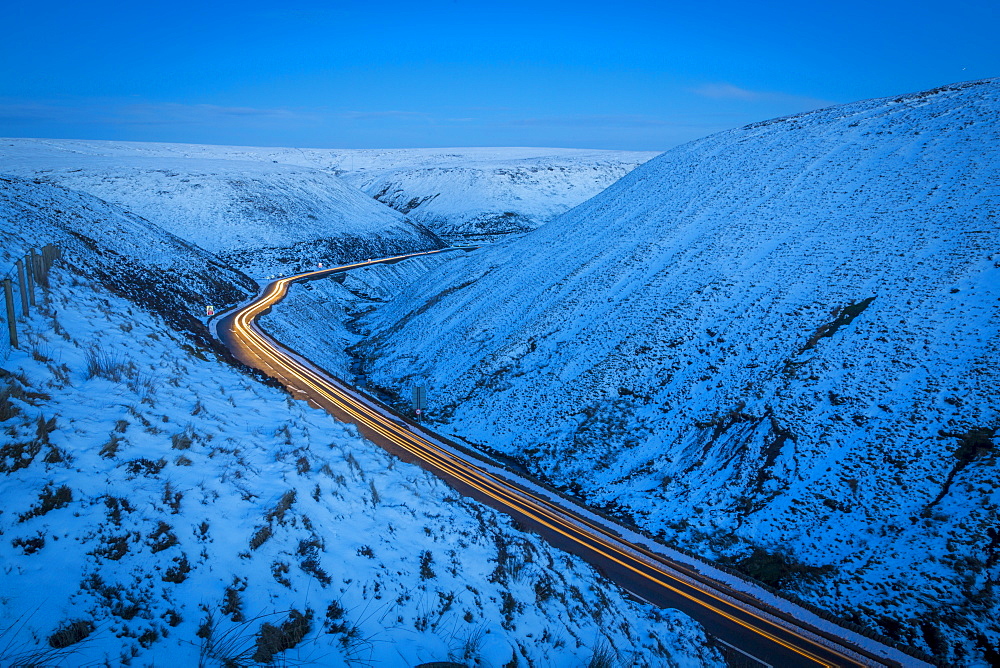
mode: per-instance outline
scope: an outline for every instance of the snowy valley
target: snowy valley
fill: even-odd
[[[23,141],[10,147],[11,141],[0,141],[8,145],[2,171],[41,183],[49,183],[85,193],[121,206],[255,276],[310,267],[322,260],[334,262],[444,246],[437,236],[325,171],[259,161],[133,156],[80,156],[63,150],[53,154],[33,150],[34,143]]]
[[[230,304],[253,293],[253,282],[210,255],[114,204],[53,185],[3,177],[0,210],[4,225],[3,266],[42,242],[58,244],[64,252],[28,321],[19,322],[21,341],[0,370],[0,564],[0,665],[241,665],[412,666],[423,662],[452,660],[471,665],[581,665],[603,656],[628,665],[723,665],[698,625],[683,615],[633,602],[583,563],[518,530],[503,515],[463,498],[419,468],[401,462],[357,436],[357,432],[229,363],[204,334],[204,298]],[[210,274],[185,273],[189,266],[208,266]]]
[[[822,109],[716,134],[663,153],[542,149],[333,150],[26,139],[0,139],[0,270],[32,247],[55,243],[65,256],[0,374],[0,663],[399,666],[450,660],[470,666],[726,666],[718,645],[688,616],[637,602],[594,570],[371,443],[232,360],[210,333],[205,306],[229,307],[254,296],[263,277],[470,240],[486,246],[362,269],[298,286],[260,321],[271,335],[336,375],[362,383],[406,412],[414,383],[428,386],[430,427],[473,447],[510,458],[539,479],[670,544],[710,559],[952,665],[987,666],[1000,660],[996,586],[1000,571],[1000,485],[997,481],[998,382],[1000,378],[1000,79]]]

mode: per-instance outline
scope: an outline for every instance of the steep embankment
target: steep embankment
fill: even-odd
[[[333,198],[334,210],[342,209],[348,232],[362,220],[368,226],[387,223],[382,207],[366,208],[319,175],[336,175],[417,222],[458,241],[492,241],[505,234],[529,231],[596,194],[635,167],[657,155],[651,152],[606,151],[534,148],[390,149],[376,150],[306,149],[73,140],[0,139],[0,154],[6,169],[33,174],[56,168],[60,179],[70,178],[66,171],[80,169],[100,158],[111,158],[106,178],[77,174],[74,178],[81,189],[98,188],[112,197],[121,197],[121,187],[112,187],[111,183],[128,177],[118,166],[134,166],[148,171],[142,178],[150,187],[149,197],[164,197],[177,210],[165,217],[174,220],[177,213],[194,214],[197,226],[224,213],[268,215],[266,203],[280,212],[304,212],[317,197]],[[207,173],[243,170],[253,180],[255,165],[280,176],[275,184],[231,187],[232,193],[214,181],[202,182]],[[331,215],[321,202],[312,220],[323,221]],[[300,215],[287,218],[297,226],[314,224]],[[257,205],[249,206],[240,192],[250,192]],[[291,191],[294,199],[292,204],[282,198],[282,190]],[[221,189],[230,200],[211,195],[212,189]],[[216,161],[230,162],[234,167],[220,170]],[[290,185],[282,182],[284,176],[294,179]],[[165,176],[179,170],[178,179]],[[198,188],[209,188],[197,193],[186,192]],[[179,184],[179,179],[188,179],[186,187]]]
[[[158,313],[177,329],[186,331],[205,343],[211,339],[203,321],[206,304],[221,307],[236,303],[256,293],[256,283],[215,256],[173,235],[135,214],[90,195],[49,184],[0,175],[0,218],[3,222],[3,244],[0,248],[0,268],[4,269],[30,249],[53,243],[61,249],[67,261],[114,292],[151,311]]]
[[[999,575],[996,388],[1000,379],[1000,195],[1000,80],[989,80],[827,109],[729,131],[676,148],[637,169],[601,194],[524,238],[459,257],[362,321],[378,335],[366,348],[375,382],[407,396],[409,378],[429,379],[430,414],[458,435],[519,455],[535,471],[599,504],[616,507],[665,538],[732,563],[757,576],[955,662],[964,662],[1000,641],[993,585]]]
[[[443,246],[433,233],[350,186],[328,171],[261,160],[246,161],[140,155],[105,156],[73,151],[57,143],[57,148],[34,140],[8,140],[0,144],[3,171],[85,192],[127,208],[182,238],[216,254],[244,270],[259,275],[314,266],[317,261],[337,262]]]

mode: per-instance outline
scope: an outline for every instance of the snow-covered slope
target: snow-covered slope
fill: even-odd
[[[193,348],[157,319],[59,263],[52,271],[52,288],[22,331],[23,349],[15,352],[0,371],[0,665],[117,665],[233,666],[237,665],[402,666],[452,659],[469,666],[580,665],[608,653],[627,666],[723,665],[698,625],[680,614],[633,603],[581,561],[516,530],[504,516],[462,497],[417,467],[399,462],[328,416],[219,362],[208,350]]]
[[[133,213],[88,194],[45,183],[0,175],[0,220],[2,224],[2,245],[0,249],[0,272],[5,274],[10,266],[30,249],[53,243],[61,249],[67,261],[102,283],[116,294],[126,297],[136,304],[162,315],[177,329],[186,331],[202,341],[210,338],[202,319],[207,304],[222,307],[236,303],[256,293],[257,285],[250,279],[211,254],[175,236]]]
[[[464,242],[488,242],[509,234],[528,232],[600,192],[656,153],[554,149],[499,149],[457,149],[357,152],[350,163],[340,162],[340,169],[350,168],[341,178],[449,239]]]
[[[91,155],[30,140],[0,140],[0,171],[62,185],[119,204],[183,238],[255,274],[310,266],[319,261],[335,262],[442,246],[434,235],[397,212],[374,201],[327,171],[260,160],[248,161],[139,155]]]
[[[153,192],[172,193],[182,211],[212,207],[217,213],[204,212],[194,223],[225,210],[242,211],[240,190],[228,196],[236,202],[222,206],[205,192],[193,194],[185,191],[198,188],[198,177],[219,169],[217,160],[232,161],[248,174],[253,174],[252,162],[266,166],[266,171],[293,176],[317,187],[302,185],[319,194],[329,186],[313,169],[334,175],[446,237],[468,241],[491,241],[499,235],[530,230],[596,194],[634,168],[657,154],[650,152],[606,151],[536,148],[478,148],[354,150],[210,146],[179,144],[69,140],[1,139],[0,148],[1,171],[38,172],[62,165],[60,179],[67,179],[67,170],[82,168],[100,158],[110,158],[109,179],[99,179],[97,174],[75,176],[80,186],[100,188],[110,195],[130,187],[127,182],[116,189],[108,182],[126,177],[115,165],[133,165],[146,171],[159,170],[142,176]],[[340,199],[347,221],[368,220],[375,225],[385,213],[367,215],[359,204],[334,188],[333,199]],[[301,212],[314,195],[296,208],[280,199],[280,191],[296,189],[275,184],[278,209]],[[254,186],[259,198],[271,197],[266,189]],[[180,186],[179,178],[189,178],[192,185]],[[164,176],[178,171],[178,178]],[[165,160],[162,167],[149,167]],[[188,199],[192,207],[181,206]]]
[[[1000,641],[999,605],[991,585],[1000,575],[996,431],[1000,358],[1000,80],[988,80],[826,109],[728,131],[679,147],[636,169],[604,192],[527,236],[456,258],[362,321],[377,335],[366,348],[374,383],[404,393],[414,375],[429,380],[430,414],[458,435],[520,456],[533,470],[593,501],[632,515],[645,527],[949,660],[969,663]]]
[[[365,384],[365,377],[357,375],[361,370],[349,350],[364,339],[355,330],[356,319],[397,294],[414,281],[418,280],[431,269],[467,252],[458,249],[437,254],[412,258],[396,263],[371,265],[333,276],[329,279],[292,284],[280,307],[270,311],[258,320],[266,331],[283,344],[322,366],[326,371],[353,384]]]

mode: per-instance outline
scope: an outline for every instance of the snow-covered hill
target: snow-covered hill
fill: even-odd
[[[137,303],[188,326],[207,295],[218,302],[244,297],[253,283],[217,260],[118,206],[64,188],[3,177],[0,181],[0,269],[29,248],[53,242],[65,251],[28,322],[19,323],[22,347],[1,363],[0,394],[0,665],[252,665],[405,666],[451,658],[470,666],[579,665],[608,655],[624,665],[722,665],[697,624],[681,614],[634,603],[579,560],[517,530],[503,515],[463,498],[419,468],[399,462],[325,414],[241,373]]]
[[[517,455],[536,472],[596,503],[627,513],[650,530],[956,663],[973,663],[1000,644],[1000,606],[992,585],[1000,576],[1000,488],[997,483],[998,387],[1000,380],[1000,82],[994,79],[825,109],[722,133],[676,148],[640,167],[599,195],[527,236],[458,257],[361,321],[377,335],[366,347],[373,382],[405,395],[412,377],[427,379],[430,414],[455,434]]]
[[[468,243],[493,241],[498,237],[530,231],[600,192],[656,153],[559,149],[466,149],[357,151],[350,163],[342,161],[339,169],[350,168],[341,176],[348,182],[448,239]]]
[[[52,243],[61,249],[67,261],[102,283],[116,294],[126,297],[136,304],[161,315],[176,329],[185,331],[202,341],[211,340],[203,319],[206,305],[223,306],[234,304],[256,293],[256,283],[215,256],[173,235],[137,215],[91,195],[54,185],[7,176],[0,176],[0,220],[3,224],[0,251],[0,271],[5,274],[14,261],[32,248]]]
[[[356,375],[360,371],[350,349],[364,340],[355,329],[356,319],[397,294],[407,285],[419,279],[431,269],[467,252],[458,249],[433,255],[417,257],[395,263],[373,265],[334,275],[331,279],[292,284],[280,307],[270,311],[258,320],[264,329],[276,339],[312,361],[320,361],[326,371],[353,384],[365,384],[365,379]]]
[[[83,189],[91,188],[120,198],[131,189],[127,178],[142,169],[142,183],[148,183],[149,197],[168,194],[183,214],[194,214],[192,233],[211,238],[202,223],[246,209],[245,187],[235,186],[236,193],[223,193],[232,203],[211,192],[222,187],[215,183],[200,183],[209,190],[191,193],[207,175],[219,171],[218,160],[231,161],[253,181],[253,163],[263,165],[266,174],[278,174],[292,179],[292,185],[275,184],[275,195],[255,184],[256,199],[278,198],[273,206],[286,213],[300,212],[290,218],[298,226],[311,227],[306,209],[319,192],[322,204],[341,209],[348,224],[388,224],[377,207],[366,209],[311,170],[332,174],[444,236],[464,241],[493,240],[496,236],[530,230],[591,197],[657,153],[536,148],[479,148],[359,150],[241,147],[73,140],[1,139],[0,148],[1,171],[44,174],[55,167],[59,179],[70,179],[69,171],[84,168],[87,174],[75,172],[74,181]],[[296,206],[282,200],[282,190],[301,196],[301,188],[313,193]],[[86,165],[103,165],[108,179]],[[267,207],[257,207],[255,219],[268,214]],[[189,178],[184,187],[178,179]],[[225,170],[218,177],[226,182]]]
[[[32,140],[0,140],[0,171],[75,189],[121,205],[181,237],[259,276],[279,270],[292,270],[311,266],[318,261],[336,262],[442,246],[438,237],[391,209],[376,202],[327,171],[260,160],[248,161],[144,155],[93,155]]]

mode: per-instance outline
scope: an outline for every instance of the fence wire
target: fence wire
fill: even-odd
[[[0,355],[0,359],[7,359],[14,348],[20,348],[23,343],[18,324],[24,322],[33,310],[37,308],[37,301],[41,299],[41,290],[47,290],[49,286],[49,272],[53,264],[61,255],[60,249],[52,245],[47,245],[39,250],[32,249],[24,256],[14,262],[0,279]]]

